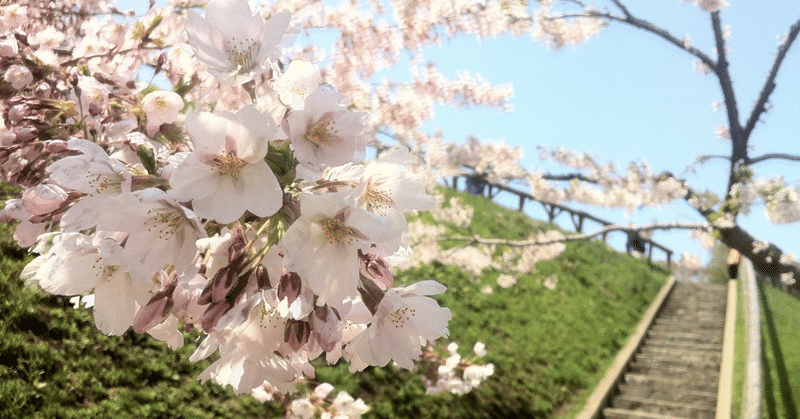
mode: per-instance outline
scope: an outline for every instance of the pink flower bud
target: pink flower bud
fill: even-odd
[[[41,215],[50,213],[60,208],[63,203],[67,200],[68,196],[66,192],[57,185],[49,184],[41,184],[25,190],[22,197],[25,209],[32,215]]]
[[[133,323],[133,328],[136,333],[143,333],[162,323],[169,315],[173,306],[173,302],[171,296],[160,291],[153,296],[149,302],[136,313]]]
[[[361,286],[357,287],[359,292],[365,305],[373,315],[376,313],[379,306],[385,295],[385,294],[373,280],[362,275],[361,276]]]
[[[162,289],[153,295],[149,302],[136,313],[133,323],[133,328],[135,332],[140,333],[146,332],[165,321],[171,312],[174,305],[173,294],[177,286],[176,276],[167,277],[163,270],[156,276],[160,276],[162,281],[165,282]]]
[[[298,351],[301,347],[307,343],[311,332],[311,327],[307,322],[291,319],[289,319],[286,324],[284,331],[284,340],[290,347],[294,351]]]
[[[302,289],[302,283],[301,279],[297,273],[287,271],[281,276],[277,291],[278,300],[288,299],[288,303],[290,306],[300,294]]]
[[[19,130],[16,135],[14,143],[21,143],[30,141],[36,139],[39,133],[38,129],[31,127],[24,127]]]
[[[233,304],[229,301],[213,302],[204,313],[201,323],[203,330],[207,333],[212,332],[223,315],[224,315],[233,308]]]
[[[270,280],[267,269],[262,265],[256,266],[255,275],[258,289],[261,290],[270,288]]]
[[[30,109],[26,106],[22,104],[18,104],[11,107],[8,111],[8,117],[11,122],[15,124],[30,114]]]
[[[64,152],[68,150],[67,142],[62,140],[49,140],[45,142],[45,148],[48,152],[53,153],[60,153]]]
[[[237,283],[238,273],[229,266],[227,266],[220,269],[212,280],[211,297],[211,301],[218,302],[224,300],[233,289]]]
[[[169,124],[176,121],[179,113],[184,106],[184,102],[180,95],[173,92],[165,91],[155,91],[146,95],[142,101],[142,108],[144,109],[147,119],[147,124],[146,128],[147,134],[151,136],[156,133],[159,128],[162,124]]]
[[[342,331],[343,329],[341,319],[335,309],[326,305],[324,306],[316,306],[312,314],[312,330],[315,338],[324,352],[328,352],[333,351],[337,343],[342,340]]]
[[[364,254],[359,250],[358,252],[361,263],[361,273],[365,276],[374,280],[377,284],[383,288],[389,288],[394,286],[394,280],[391,268],[387,262],[382,256],[370,253]]]

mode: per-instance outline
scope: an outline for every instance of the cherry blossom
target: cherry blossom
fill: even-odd
[[[146,130],[147,134],[152,136],[162,124],[167,124],[175,122],[181,109],[184,107],[183,99],[177,94],[173,92],[161,91],[155,91],[146,95],[142,100],[142,105],[147,117],[147,123]]]
[[[26,87],[33,82],[33,75],[29,69],[24,66],[15,64],[9,67],[4,73],[3,80],[11,85],[12,88],[18,90]]]
[[[285,268],[300,275],[306,285],[318,296],[317,305],[323,305],[329,302],[340,301],[348,297],[354,298],[358,296],[357,288],[359,281],[360,262],[358,252],[369,253],[374,247],[385,254],[393,254],[399,246],[399,234],[402,228],[388,220],[358,208],[352,198],[347,198],[347,191],[319,195],[302,195],[299,200],[304,214],[294,222],[286,232],[283,239],[283,246],[285,250],[284,263]]]
[[[272,215],[282,206],[282,194],[280,185],[264,159],[267,153],[270,141],[274,139],[278,127],[266,116],[262,114],[251,104],[234,113],[224,112],[217,114],[190,112],[186,120],[186,129],[193,141],[194,149],[175,170],[170,179],[171,186],[170,195],[180,201],[192,201],[194,211],[201,217],[215,220],[222,223],[229,223],[239,218],[247,211],[261,217]]]
[[[36,250],[42,255],[26,267],[22,275],[23,279],[36,282],[47,292],[62,295],[79,295],[89,291],[94,291],[94,308],[93,313],[98,329],[107,334],[121,335],[132,325],[137,303],[143,305],[151,297],[153,283],[147,277],[143,266],[124,257],[122,247],[111,239],[97,239],[78,233],[63,233],[52,236],[43,236],[39,246]],[[44,247],[49,247],[45,252]]]
[[[125,256],[131,260],[138,261],[152,269],[160,269],[172,265],[180,272],[193,261],[197,252],[196,241],[207,235],[197,215],[177,202],[161,189],[148,188],[143,190],[118,195],[103,202],[97,221],[97,229],[103,231],[121,232],[126,235],[124,250]]]
[[[189,10],[186,28],[189,43],[196,57],[209,66],[208,71],[220,82],[237,85],[247,82],[270,70],[270,62],[275,60],[278,46],[289,23],[290,17],[289,13],[278,13],[265,23],[259,14],[253,14],[246,0],[214,0],[207,3],[205,17],[201,16],[193,10]]]
[[[354,192],[358,205],[370,211],[380,215],[388,215],[392,212],[404,212],[413,210],[424,211],[432,209],[435,204],[434,197],[426,193],[427,179],[423,176],[412,172],[408,169],[416,158],[409,153],[408,149],[399,148],[367,164],[363,172],[363,181]]]
[[[289,65],[287,69],[274,84],[274,89],[279,92],[279,97],[282,103],[291,108],[297,110],[302,110],[305,105],[305,99],[318,88],[321,81],[321,75],[318,66],[310,62],[302,60],[293,60]]]
[[[411,368],[414,360],[419,359],[419,348],[427,342],[448,336],[447,323],[452,317],[449,309],[439,307],[438,303],[427,295],[441,294],[446,288],[435,281],[427,280],[405,287],[390,289],[384,296],[377,308],[370,326],[353,339],[346,349],[350,357],[357,357],[367,364],[382,366],[392,360],[404,368]],[[351,369],[355,364],[351,364]]]
[[[363,152],[365,145],[362,135],[365,128],[365,114],[361,112],[353,112],[347,109],[349,98],[335,91],[324,89],[317,89],[306,98],[305,107],[301,110],[291,112],[282,125],[284,130],[288,136],[297,159],[301,165],[315,172],[319,172],[328,167],[342,165],[352,160],[358,152]]]

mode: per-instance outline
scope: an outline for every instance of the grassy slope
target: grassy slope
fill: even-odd
[[[424,388],[416,376],[390,368],[368,370],[354,383],[350,381],[349,390],[367,401],[376,417],[464,418],[505,417],[552,417],[559,411],[567,410],[578,395],[598,382],[666,278],[664,274],[649,269],[646,263],[612,251],[600,242],[572,243],[557,260],[540,262],[534,271],[519,275],[517,284],[508,289],[498,288],[496,280],[500,272],[488,269],[476,280],[458,268],[433,264],[406,271],[397,278],[399,282],[434,278],[448,286],[448,292],[438,299],[455,313],[450,328],[452,339],[460,344],[464,356],[476,341],[485,342],[489,352],[485,362],[493,362],[496,368],[495,375],[474,393],[464,397],[449,395],[421,398]],[[503,209],[479,197],[460,195],[463,201],[476,208],[471,228],[480,235],[491,234],[496,237],[520,238],[540,228],[554,228],[533,222],[516,212]],[[544,287],[542,279],[555,274],[560,279],[554,291]],[[321,378],[344,375],[336,369],[318,372]],[[483,285],[493,285],[494,293],[487,295],[478,292]]]
[[[464,356],[476,341],[484,341],[489,351],[485,361],[495,363],[496,373],[475,392],[462,398],[449,394],[423,398],[424,388],[417,374],[392,368],[371,368],[355,376],[346,373],[346,366],[319,367],[317,381],[329,381],[372,405],[371,417],[549,417],[575,400],[576,395],[596,384],[666,277],[649,269],[645,263],[611,251],[599,243],[572,243],[558,260],[540,263],[533,272],[518,275],[518,284],[505,290],[495,283],[500,272],[486,269],[480,278],[472,278],[459,268],[434,264],[409,270],[398,275],[398,283],[434,278],[450,288],[439,300],[454,312],[450,330],[452,339],[460,344]],[[86,309],[73,310],[65,297],[47,296],[21,286],[17,277],[24,262],[8,243],[7,231],[4,232],[0,265],[0,331],[0,417],[84,417],[113,414],[117,417],[278,417],[278,408],[259,404],[249,397],[234,398],[231,392],[210,384],[200,385],[193,379],[205,366],[186,362],[191,345],[175,353],[152,339],[128,333],[121,338],[103,336],[94,328],[90,313]],[[478,197],[467,196],[463,199],[477,208],[472,228],[481,235],[519,239],[542,226],[513,211],[506,211]],[[541,282],[552,274],[560,279],[554,291],[546,288]],[[483,285],[493,285],[494,293],[486,295],[478,292]]]
[[[172,417],[205,418],[270,417],[280,415],[277,406],[262,405],[250,396],[236,398],[231,391],[209,383],[202,385],[194,379],[209,363],[191,364],[187,359],[194,349],[194,345],[188,345],[175,352],[146,335],[138,335],[130,331],[121,337],[105,336],[95,328],[93,319],[87,308],[73,309],[68,297],[53,296],[23,286],[19,278],[19,272],[30,257],[18,249],[10,237],[11,229],[0,223],[0,309],[0,418],[89,418],[104,417],[127,418],[157,418]]]
[[[797,418],[800,401],[800,328],[800,301],[768,285],[759,284],[759,289],[762,319],[761,326],[762,350],[762,403],[765,418],[788,419]]]
[[[800,322],[800,301],[768,285],[760,283],[758,299],[761,311],[762,367],[762,417],[767,418],[784,419],[797,418],[800,401],[800,332],[797,327]],[[737,315],[736,348],[736,361],[733,382],[733,417],[741,417],[743,397],[742,392],[744,381],[746,334],[744,320],[741,309],[742,305],[742,284],[740,280],[739,287],[739,311]]]

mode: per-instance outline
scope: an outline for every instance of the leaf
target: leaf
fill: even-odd
[[[157,168],[154,155],[153,150],[143,145],[140,145],[137,150],[137,154],[148,173],[152,175],[157,175]]]

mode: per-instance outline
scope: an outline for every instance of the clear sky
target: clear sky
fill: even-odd
[[[500,139],[525,151],[524,168],[550,168],[538,160],[537,145],[594,153],[600,160],[615,162],[623,172],[628,162],[646,160],[656,173],[667,170],[677,175],[700,154],[730,154],[729,143],[714,136],[715,126],[726,123],[725,113],[712,111],[712,102],[723,100],[715,76],[701,75],[692,69],[693,57],[651,34],[615,23],[585,44],[552,52],[529,37],[500,37],[479,42],[465,35],[423,51],[426,59],[434,61],[447,77],[455,77],[457,70],[469,70],[494,83],[513,83],[513,111],[505,113],[480,108],[466,109],[437,108],[436,117],[426,128],[441,128],[449,141],[460,141],[472,134],[484,139]],[[721,11],[722,22],[731,26],[729,62],[742,120],[746,120],[774,58],[779,39],[800,16],[800,2],[794,0],[728,1],[732,4]],[[796,43],[783,64],[771,102],[773,106],[751,136],[752,156],[768,152],[800,153],[800,41]],[[712,57],[713,40],[709,14],[681,0],[639,1],[625,1],[631,13],[667,29],[678,37],[688,34],[694,45]],[[763,206],[756,206],[750,216],[740,218],[740,224],[758,239],[772,241],[788,252],[800,253],[800,228],[797,224],[774,226],[764,219]],[[647,210],[626,218],[621,211],[587,208],[591,213],[621,224],[644,224],[656,221],[702,221],[696,211],[681,201],[658,210]],[[727,182],[727,162],[717,160],[707,163],[685,177],[695,189],[722,193]],[[706,256],[706,252],[684,232],[656,232],[654,239],[672,248],[676,253],[691,252]],[[800,163],[777,162],[757,164],[756,171],[761,178],[781,174],[795,184],[800,183]],[[147,1],[121,1],[121,8],[146,9]],[[543,213],[533,213],[533,217],[542,218]],[[586,232],[598,226],[587,225]],[[403,72],[394,70],[392,76]]]
[[[514,111],[503,114],[478,108],[467,110],[439,109],[431,126],[441,128],[448,139],[462,139],[471,134],[488,139],[504,139],[508,144],[522,147],[526,154],[522,164],[527,168],[546,167],[538,160],[537,145],[593,153],[604,161],[613,161],[623,171],[629,161],[647,160],[656,173],[667,170],[677,175],[700,154],[730,154],[730,143],[714,136],[716,125],[727,124],[724,111],[712,112],[712,102],[723,100],[716,77],[696,73],[692,67],[693,57],[655,36],[620,24],[612,24],[587,43],[552,51],[528,38],[505,37],[478,42],[465,36],[424,52],[426,58],[435,61],[446,75],[454,76],[457,69],[471,69],[493,83],[514,83]],[[780,36],[788,31],[790,25],[800,18],[800,2],[789,0],[750,2],[734,1],[720,13],[723,24],[731,24],[729,63],[744,123],[771,67]],[[753,156],[768,152],[800,153],[800,44],[796,43],[781,68],[771,103],[773,107],[754,131],[751,140]],[[694,45],[712,57],[713,40],[709,14],[680,0],[625,1],[631,13],[667,29],[678,37],[688,34]],[[773,241],[787,251],[800,254],[800,228],[797,224],[774,226],[764,219],[763,206],[756,206],[750,216],[740,219],[740,224],[758,239]],[[655,221],[703,221],[686,203],[677,203],[658,210],[646,211],[626,219],[620,211],[588,209],[592,213],[618,223],[646,224]],[[697,189],[723,193],[727,182],[727,162],[718,160],[707,163],[685,178]],[[705,256],[705,251],[684,232],[657,232],[653,238],[677,251],[698,253]],[[754,167],[758,175],[766,178],[780,173],[796,185],[800,180],[800,162],[762,163]]]

